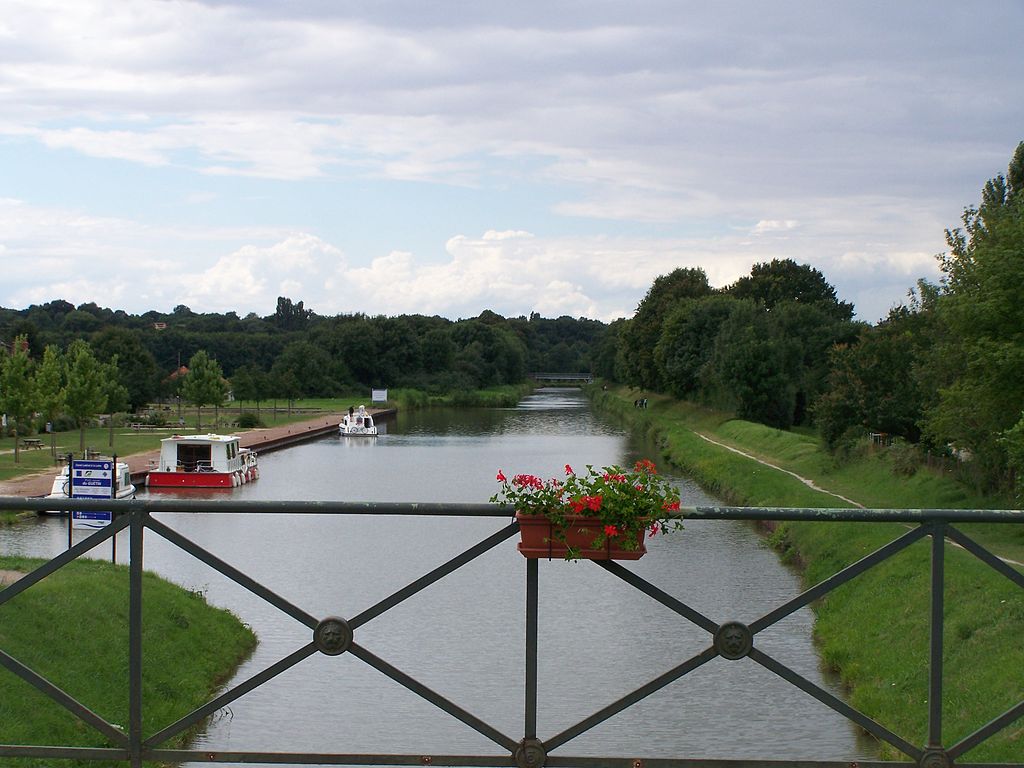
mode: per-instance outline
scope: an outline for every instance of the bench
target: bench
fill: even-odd
[[[21,447],[28,449],[42,449],[43,445],[43,441],[41,439],[37,439],[23,438],[21,441]]]

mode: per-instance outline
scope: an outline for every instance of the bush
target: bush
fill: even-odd
[[[53,432],[66,432],[78,430],[78,425],[74,419],[66,415],[62,415],[54,419],[52,423]],[[39,417],[35,422],[36,432],[41,434],[46,432],[46,421],[45,417]]]
[[[921,465],[923,458],[920,450],[916,445],[900,440],[887,449],[892,462],[892,470],[895,475],[906,477],[912,477]]]
[[[237,426],[244,429],[259,428],[265,427],[265,425],[259,417],[255,413],[249,412],[245,412],[240,414],[237,420]]]
[[[836,466],[841,466],[846,463],[865,456],[870,452],[871,442],[863,427],[857,426],[850,426],[845,429],[835,441],[832,450],[833,459]]]

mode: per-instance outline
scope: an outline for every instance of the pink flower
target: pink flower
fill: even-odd
[[[656,536],[660,529],[660,526],[658,522],[654,522],[650,527],[649,537],[653,537]]]
[[[569,464],[566,464],[564,468],[565,470],[565,474],[567,475],[571,475],[575,473]]]
[[[501,470],[499,468],[496,478],[497,481],[503,483],[507,481],[507,479]]]

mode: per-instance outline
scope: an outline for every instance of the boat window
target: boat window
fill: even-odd
[[[178,444],[178,453],[177,457],[178,463],[186,472],[192,471],[196,471],[200,465],[208,469],[211,465],[211,445]]]

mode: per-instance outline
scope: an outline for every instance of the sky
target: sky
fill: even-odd
[[[946,228],[957,227],[964,207],[978,203],[984,181],[1003,173],[1024,132],[1024,2],[1003,0],[974,4],[946,0],[765,2],[456,0],[238,0],[0,0],[0,306],[17,309],[58,299],[139,313],[185,305],[197,312],[273,313],[280,295],[320,314],[422,314],[467,319],[489,309],[504,316],[585,317],[605,321],[631,316],[656,277],[679,267],[700,267],[713,287],[726,287],[759,263],[786,258],[817,268],[864,322],[877,322],[922,278],[937,281]]]

